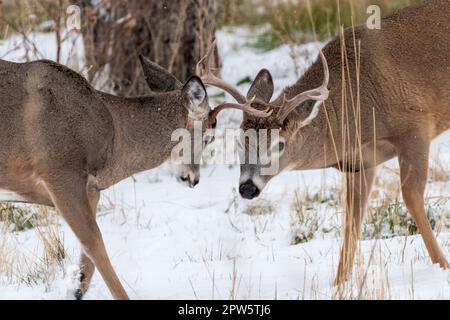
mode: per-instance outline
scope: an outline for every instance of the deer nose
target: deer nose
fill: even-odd
[[[240,195],[245,199],[251,200],[259,196],[260,192],[260,190],[250,181],[240,185],[239,190]]]

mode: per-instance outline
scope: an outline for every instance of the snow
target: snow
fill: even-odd
[[[310,241],[292,246],[292,237],[295,232],[306,233],[307,226],[293,224],[291,204],[296,191],[313,196],[319,194],[326,199],[332,199],[331,194],[340,197],[341,175],[333,170],[302,172],[287,172],[273,179],[260,197],[272,208],[261,215],[253,215],[251,209],[263,200],[245,201],[240,199],[236,192],[240,167],[220,165],[202,167],[200,184],[192,190],[178,184],[166,164],[159,168],[135,175],[104,192],[99,210],[98,219],[111,260],[131,299],[329,299],[338,298],[362,298],[409,299],[450,299],[450,273],[432,265],[420,236],[396,237],[390,239],[361,241],[353,283],[345,296],[339,296],[333,285],[340,249],[339,227],[343,209],[332,200],[307,203],[320,217],[320,229]],[[246,77],[253,78],[262,67],[271,71],[278,92],[285,86],[293,83],[314,59],[321,44],[314,43],[292,48],[285,46],[264,53],[248,47],[250,30],[238,29],[218,31],[218,42],[223,64],[223,78],[234,84]],[[47,283],[28,285],[22,281],[10,281],[0,262],[0,299],[74,299],[71,293],[75,288],[79,245],[65,222],[59,218],[56,225],[62,237],[68,255],[63,267],[45,271],[55,273],[54,278]],[[17,256],[16,267],[31,266],[43,256],[44,246],[36,229],[14,233],[8,232],[0,236],[1,252]],[[428,184],[427,197],[438,196],[443,199],[443,215],[450,216],[450,190],[449,181]],[[0,57],[20,62],[24,57],[24,49],[12,50],[21,37],[13,36],[0,45]],[[97,271],[85,299],[111,299],[110,293]],[[50,34],[34,34],[43,57],[55,59],[54,37]],[[450,135],[445,135],[434,144],[433,149],[447,164],[450,157]],[[227,111],[221,118],[221,125],[238,126],[242,115],[236,111]],[[449,260],[449,224],[444,224],[437,237]],[[359,292],[357,282],[367,274],[364,292]],[[62,52],[63,62],[69,61],[70,51],[67,47]],[[291,57],[292,50],[298,53],[297,72]],[[78,43],[75,50],[80,58],[82,54],[82,43]],[[382,179],[389,179],[390,170],[382,170]],[[397,168],[396,161],[390,161],[388,168]],[[249,84],[243,84],[240,88],[245,92]]]

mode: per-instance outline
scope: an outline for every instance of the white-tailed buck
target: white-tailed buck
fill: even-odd
[[[272,102],[273,86],[271,75],[265,69],[259,73],[246,97],[242,96],[237,89],[212,76],[208,67],[209,55],[200,62],[198,69],[204,83],[224,89],[236,99],[238,103],[226,103],[211,112],[211,122],[215,122],[216,114],[226,108],[238,108],[244,111],[242,129],[279,129],[282,140],[268,142],[281,150],[279,173],[285,169],[302,170],[326,168],[335,168],[346,174],[346,208],[344,236],[336,282],[342,284],[351,270],[360,232],[361,223],[374,177],[376,166],[395,157],[399,159],[401,184],[404,201],[422,236],[432,261],[444,268],[450,267],[437,242],[425,212],[424,191],[427,181],[430,142],[450,128],[450,6],[447,0],[429,0],[420,5],[403,9],[382,19],[381,30],[370,30],[365,26],[347,29],[323,48],[320,57],[294,85],[284,89],[281,95]],[[261,165],[244,162],[241,166],[239,193],[246,199],[252,199],[258,196],[268,182],[274,176],[261,175]],[[248,150],[248,142],[241,142]]]
[[[154,93],[144,97],[127,98],[114,96],[93,89],[85,79],[77,73],[59,64],[49,61],[38,61],[27,63],[14,63],[0,60],[0,188],[8,191],[9,197],[0,200],[32,203],[50,206],[57,208],[82,244],[83,251],[80,263],[81,274],[80,287],[74,295],[81,300],[89,285],[96,266],[115,299],[124,299],[128,297],[109,260],[96,219],[96,211],[101,191],[136,173],[156,167],[171,158],[171,151],[175,143],[171,141],[172,132],[179,128],[193,129],[193,121],[201,121],[204,130],[211,128],[208,115],[210,110],[204,85],[198,77],[193,77],[184,85],[168,72],[141,56],[141,61],[147,82]],[[178,165],[178,177],[192,187],[199,182],[199,164]],[[193,153],[203,151],[197,148]]]

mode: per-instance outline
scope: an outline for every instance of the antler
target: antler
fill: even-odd
[[[241,104],[245,104],[247,100],[237,89],[223,80],[213,74],[211,64],[212,66],[212,59],[216,44],[216,39],[209,48],[206,54],[198,63],[196,67],[196,74],[200,77],[204,84],[214,86],[219,88],[227,92],[236,99],[237,102]]]
[[[211,65],[212,63],[212,58],[216,44],[216,39],[209,48],[206,54],[198,63],[196,69],[196,73],[201,79],[204,84],[216,87],[229,93],[238,103],[223,103],[216,107],[210,114],[211,119],[215,120],[218,114],[225,109],[237,109],[255,117],[269,117],[273,112],[268,109],[264,111],[253,108],[251,105],[257,99],[254,97],[249,101],[245,96],[241,94],[237,88],[226,82],[213,74]]]
[[[319,54],[321,58],[324,70],[324,81],[322,85],[318,88],[303,92],[291,99],[287,99],[285,94],[283,102],[277,115],[278,118],[282,123],[290,113],[298,106],[302,103],[308,100],[313,100],[317,101],[315,104],[311,113],[300,125],[305,126],[311,123],[313,119],[317,116],[321,105],[324,101],[328,99],[329,93],[328,87],[329,79],[329,71],[327,62],[325,57],[320,50]]]
[[[251,108],[251,104],[256,101],[256,97],[253,97],[250,101],[246,101],[244,104],[232,103],[223,103],[218,106],[213,110],[211,111],[210,115],[212,119],[216,119],[217,115],[222,111],[225,109],[236,109],[241,110],[247,114],[252,116],[255,117],[264,118],[269,117],[272,113],[273,110],[267,109],[263,111],[264,110],[259,110],[252,107]]]

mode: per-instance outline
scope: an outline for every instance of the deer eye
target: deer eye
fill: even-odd
[[[285,147],[285,142],[281,141],[279,141],[279,142],[273,145],[272,148],[271,152],[274,153],[282,153],[284,151]]]

